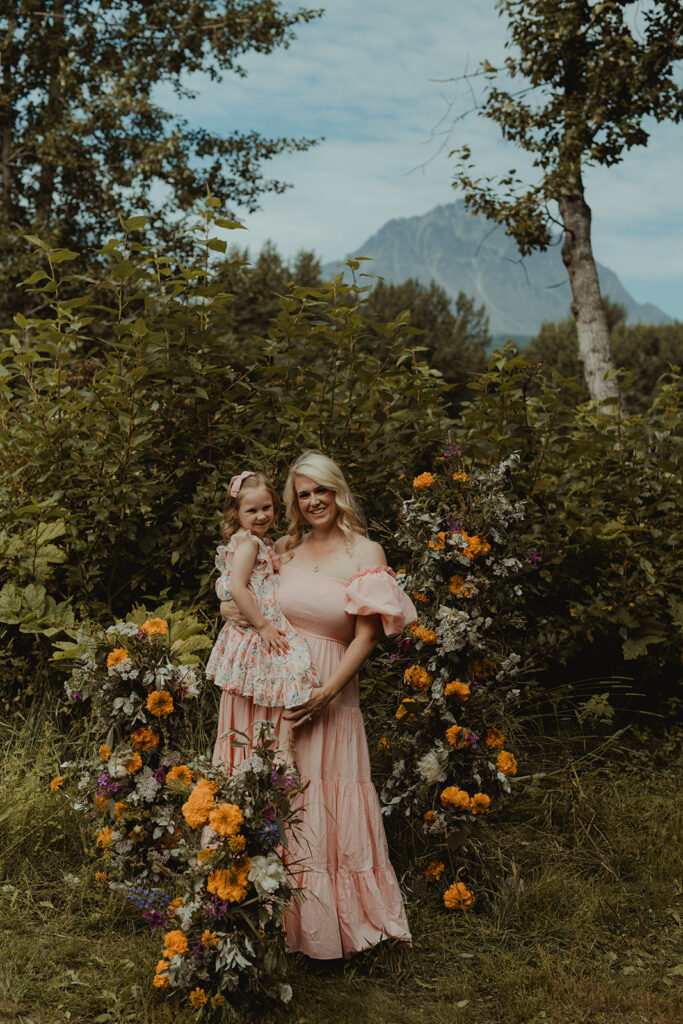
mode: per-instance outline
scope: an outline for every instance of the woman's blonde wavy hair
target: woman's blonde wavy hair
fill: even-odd
[[[368,535],[363,514],[360,509],[339,466],[331,459],[320,451],[310,450],[300,455],[291,465],[284,488],[284,501],[289,524],[285,544],[285,551],[291,551],[301,543],[307,523],[301,512],[294,484],[295,475],[304,475],[329,489],[334,493],[338,512],[337,524],[344,535],[345,544],[348,549],[353,547],[355,534]]]

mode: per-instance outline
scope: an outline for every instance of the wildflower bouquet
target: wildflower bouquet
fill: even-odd
[[[276,746],[266,722],[238,773],[230,775],[203,761],[179,766],[170,772],[166,784],[181,796],[187,868],[183,880],[183,896],[174,909],[173,927],[165,933],[163,949],[153,982],[156,987],[183,991],[194,1008],[204,1017],[228,1004],[232,1006],[264,997],[289,1001],[293,992],[285,982],[284,913],[293,891],[285,861],[286,834],[297,826],[298,816],[291,804],[303,789],[296,771],[276,759]]]
[[[75,808],[83,811],[103,861],[102,877],[140,883],[169,875],[179,857],[177,812],[166,783],[167,774],[183,759],[182,749],[190,730],[188,715],[200,694],[203,674],[198,671],[196,651],[211,644],[197,622],[177,614],[168,618],[155,617],[140,622],[120,620],[105,630],[97,626],[79,629],[75,643],[61,643],[58,658],[75,662],[65,690],[72,701],[88,704],[91,714],[89,726],[96,741],[91,758],[75,764],[64,764],[76,781]]]
[[[415,601],[422,619],[404,634],[390,660],[403,669],[403,685],[390,734],[379,741],[388,759],[387,776],[381,795],[385,815],[402,811],[415,825],[428,858],[438,844],[453,851],[467,840],[475,823],[487,814],[501,789],[510,792],[510,777],[517,773],[516,758],[505,748],[505,723],[512,720],[519,691],[514,685],[520,671],[520,658],[509,645],[523,623],[519,608],[521,574],[540,560],[540,556],[522,557],[516,527],[525,514],[523,504],[507,497],[509,478],[516,461],[515,455],[487,471],[463,467],[460,449],[448,447],[440,473],[424,472],[413,481],[414,496],[404,501],[399,516],[399,541],[409,554],[409,567],[402,576],[403,585]],[[445,906],[467,910],[475,896],[459,881],[444,893]],[[443,861],[431,858],[422,871],[428,881],[438,881],[445,868]]]

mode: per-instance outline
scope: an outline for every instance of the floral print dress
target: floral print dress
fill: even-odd
[[[276,653],[267,649],[258,631],[252,626],[242,628],[226,623],[220,632],[207,663],[206,675],[226,693],[248,697],[256,704],[269,707],[291,708],[308,701],[313,688],[320,685],[320,679],[313,666],[308,644],[283,615],[278,601],[279,579],[279,562],[271,541],[265,542],[248,531],[240,530],[233,535],[227,545],[218,547],[215,564],[219,574],[216,584],[216,594],[221,601],[230,599],[231,558],[240,539],[246,536],[258,543],[257,557],[248,582],[248,588],[265,619],[284,632],[289,648],[286,652]]]

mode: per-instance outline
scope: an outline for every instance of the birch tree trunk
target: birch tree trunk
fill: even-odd
[[[583,365],[585,381],[592,399],[599,400],[618,397],[618,388],[615,379],[605,380],[606,372],[615,369],[611,352],[609,331],[591,244],[591,211],[584,198],[583,186],[580,173],[576,179],[575,191],[558,199],[559,208],[565,230],[562,257],[568,273],[573,299],[571,307],[577,329],[579,356]]]

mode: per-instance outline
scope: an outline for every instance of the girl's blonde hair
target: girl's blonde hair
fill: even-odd
[[[228,495],[224,507],[224,520],[220,528],[221,537],[227,542],[240,527],[239,516],[240,501],[245,492],[258,487],[265,486],[271,494],[276,521],[281,509],[281,501],[270,479],[264,474],[260,472],[255,472],[250,476],[244,479],[236,496]]]
[[[339,466],[331,459],[319,451],[309,450],[300,455],[291,465],[284,488],[284,500],[289,524],[285,544],[285,551],[291,551],[302,542],[306,522],[300,510],[294,482],[295,475],[305,475],[333,492],[338,510],[337,524],[344,535],[346,545],[349,549],[353,546],[355,535],[360,534],[367,537],[367,533],[364,517],[351,492],[348,484]]]

